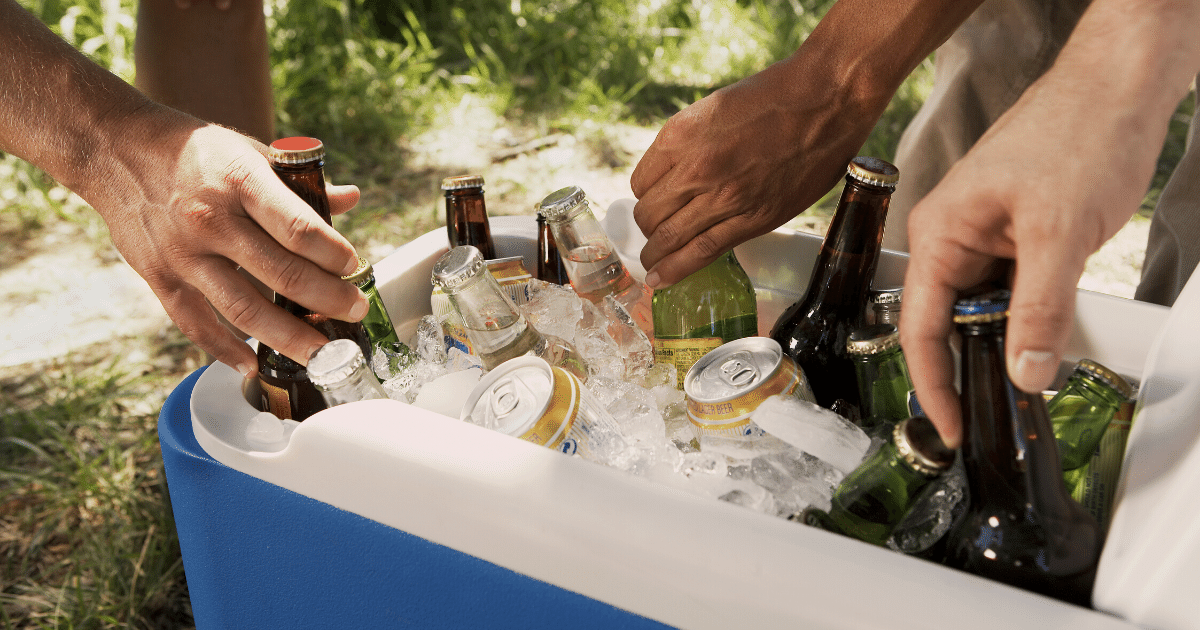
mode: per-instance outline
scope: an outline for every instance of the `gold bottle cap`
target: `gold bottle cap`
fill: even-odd
[[[847,175],[858,181],[873,186],[894,189],[899,182],[899,172],[896,166],[879,158],[864,156],[858,156],[852,159],[847,169]]]
[[[1131,400],[1135,393],[1132,386],[1122,377],[1108,368],[1090,359],[1082,359],[1076,364],[1075,371],[1081,372],[1110,387],[1126,400]]]
[[[892,324],[883,323],[863,327],[855,330],[849,336],[846,349],[848,353],[852,355],[869,356],[878,354],[894,348],[898,348],[900,344],[898,329]]]
[[[360,256],[358,259],[358,265],[354,271],[350,274],[341,278],[351,283],[360,288],[367,284],[373,277],[373,267],[366,259]]]
[[[293,164],[302,164],[322,160],[325,154],[322,142],[317,138],[297,136],[278,139],[269,146],[268,158],[272,163]]]
[[[945,446],[932,422],[923,416],[913,416],[896,424],[893,433],[893,440],[899,454],[912,469],[926,476],[936,476],[954,464],[955,451]]]
[[[481,273],[486,264],[480,250],[470,245],[461,245],[453,248],[439,258],[433,267],[431,281],[436,286],[440,286],[444,291],[452,292],[466,284]]]
[[[586,194],[579,186],[568,186],[547,195],[539,204],[538,213],[548,221],[556,221],[566,217],[570,211],[579,206],[586,203]]]
[[[484,178],[479,175],[462,175],[458,176],[444,178],[440,187],[444,191],[458,190],[470,188],[482,188],[484,185]]]

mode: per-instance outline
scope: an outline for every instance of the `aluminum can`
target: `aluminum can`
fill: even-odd
[[[461,415],[462,420],[568,454],[577,454],[586,459],[601,459],[594,442],[609,436],[608,443],[615,439],[618,429],[615,421],[597,402],[576,376],[537,357],[523,356],[506,361],[489,372],[469,395]]]
[[[755,439],[764,433],[749,417],[765,399],[775,395],[790,395],[805,401],[815,402],[815,398],[802,369],[788,356],[783,353],[779,343],[767,337],[747,337],[724,344],[705,355],[690,368],[683,381],[688,417],[702,437],[714,437]]]

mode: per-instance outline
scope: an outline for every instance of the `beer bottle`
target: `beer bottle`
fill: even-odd
[[[335,339],[320,348],[310,360],[307,368],[310,379],[320,392],[329,407],[361,400],[380,399],[389,397],[367,365],[366,360],[358,345],[348,339]]]
[[[358,287],[367,296],[370,306],[369,311],[361,322],[365,328],[371,344],[375,347],[385,344],[393,344],[399,342],[393,323],[378,292],[372,266],[365,258],[359,257],[359,264],[355,271],[343,278]]]
[[[610,295],[625,309],[641,331],[653,340],[654,329],[652,317],[652,291],[642,282],[632,277],[621,261],[614,246],[592,211],[590,201],[578,186],[570,186],[556,191],[545,197],[539,205],[539,212],[549,224],[572,286],[579,296],[598,304],[602,302],[605,296]]]
[[[732,249],[707,266],[668,288],[654,291],[652,302],[655,362],[675,364],[678,380],[677,387],[682,390],[684,378],[692,365],[708,352],[730,341],[757,335],[758,325],[756,295],[748,276],[737,260]]]
[[[911,416],[920,415],[921,410],[916,401],[914,389],[905,359],[899,344],[899,332],[893,324],[881,323],[860,328],[852,332],[847,343],[847,352],[853,361],[861,402],[859,409],[862,420],[861,425],[867,433],[889,435],[895,423]]]
[[[1062,471],[1072,471],[1087,464],[1117,411],[1121,405],[1133,396],[1133,390],[1127,381],[1101,364],[1088,359],[1079,360],[1067,382],[1047,404],[1062,462]]]
[[[537,253],[538,259],[536,273],[539,280],[561,285],[569,283],[569,279],[554,239],[553,234],[543,215],[539,211],[536,216],[538,231]]]
[[[969,504],[947,533],[944,563],[963,570],[1087,607],[1103,540],[1097,522],[1067,493],[1044,397],[1016,389],[1008,379],[1005,363],[1005,336],[1009,291],[1001,289],[956,302],[953,319],[962,338],[961,361],[961,396],[963,427],[963,461],[967,479]]]
[[[261,408],[283,419],[302,420],[326,407],[324,400],[311,382],[304,367],[281,353],[260,342],[257,350],[258,376],[261,392]],[[275,172],[286,185],[312,208],[329,225],[332,221],[323,175],[324,151],[322,142],[316,138],[302,137],[291,137],[277,140],[269,147],[268,160]],[[276,292],[273,302],[292,315],[304,320],[330,339],[349,339],[355,341],[363,353],[371,353],[371,347],[366,331],[361,323],[335,320],[315,312]]]
[[[912,507],[924,487],[954,463],[955,451],[946,447],[931,422],[922,415],[902,420],[893,426],[891,441],[884,443],[876,453],[848,475],[833,492],[829,513],[812,507],[805,511],[803,522],[880,546],[885,544],[894,529]]]
[[[897,167],[880,159],[860,156],[853,159],[849,165],[841,198],[817,259],[805,296],[786,310],[775,324],[770,334],[808,375],[819,404],[828,407],[840,398],[857,407],[859,398],[854,369],[845,350],[850,332],[861,325],[868,297],[868,291],[876,269],[889,201],[899,177]]]
[[[874,289],[870,291],[868,323],[883,324],[891,324],[898,327],[899,323],[903,291],[901,287],[882,289]]]
[[[557,337],[541,335],[526,319],[488,270],[481,253],[477,248],[468,245],[453,248],[436,261],[432,273],[432,282],[443,290],[462,319],[474,353],[479,356],[485,370],[490,370],[510,359],[529,354],[537,356],[586,380],[589,374],[586,364],[576,349],[568,342]]]
[[[1106,430],[1091,458],[1084,466],[1063,473],[1067,486],[1072,489],[1072,495],[1097,521],[1103,531],[1107,531],[1110,521],[1117,487],[1133,417],[1134,401],[1123,403]]]
[[[483,191],[484,181],[480,175],[463,175],[444,179],[441,186],[445,200],[446,221],[450,247],[465,245],[473,245],[481,251],[485,259],[493,259],[497,257],[492,239]]]

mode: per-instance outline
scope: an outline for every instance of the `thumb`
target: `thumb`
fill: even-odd
[[[1083,271],[1086,256],[1081,257],[1069,247],[1045,243],[1018,252],[1006,339],[1006,360],[1009,377],[1016,387],[1028,393],[1039,393],[1051,386],[1070,337],[1074,316],[1077,282]]]
[[[332,185],[327,183],[326,188],[326,192],[330,205],[331,215],[337,215],[345,213],[357,205],[360,199],[361,194],[359,188],[354,185]]]

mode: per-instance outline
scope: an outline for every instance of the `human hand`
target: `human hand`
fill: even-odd
[[[849,114],[838,101],[843,97],[823,80],[822,73],[807,73],[811,79],[795,80],[801,59],[794,58],[706,96],[670,118],[633,172],[630,186],[638,199],[633,216],[648,240],[640,255],[648,284],[656,289],[678,282],[741,242],[774,229],[809,207],[836,184],[872,129],[876,116]]]
[[[241,267],[276,291],[313,310],[338,319],[357,322],[367,313],[368,302],[359,290],[339,277],[354,270],[358,259],[352,246],[282,183],[264,158],[266,147],[236,132],[197,121],[167,108],[151,106],[140,112],[125,141],[115,149],[122,157],[107,178],[80,193],[102,214],[109,226],[114,243],[132,267],[148,282],[168,313],[187,337],[219,360],[250,377],[257,371],[255,353],[216,319],[214,307],[236,327],[303,364],[327,340],[312,327],[276,307],[236,270]],[[360,194],[355,186],[328,186],[332,214],[345,212],[356,204]]]
[[[1005,274],[1013,260],[1010,312],[1006,336],[1006,369],[1015,387],[1036,394],[1051,385],[1072,330],[1076,287],[1088,257],[1113,236],[1136,210],[1149,183],[1166,130],[1167,115],[1157,103],[1134,107],[1138,99],[1095,77],[1082,80],[1070,65],[1057,68],[1031,87],[911,213],[908,221],[912,251],[905,282],[905,302],[900,322],[901,339],[920,403],[950,447],[961,444],[960,400],[954,386],[949,339],[953,331],[952,308],[958,293]]]

